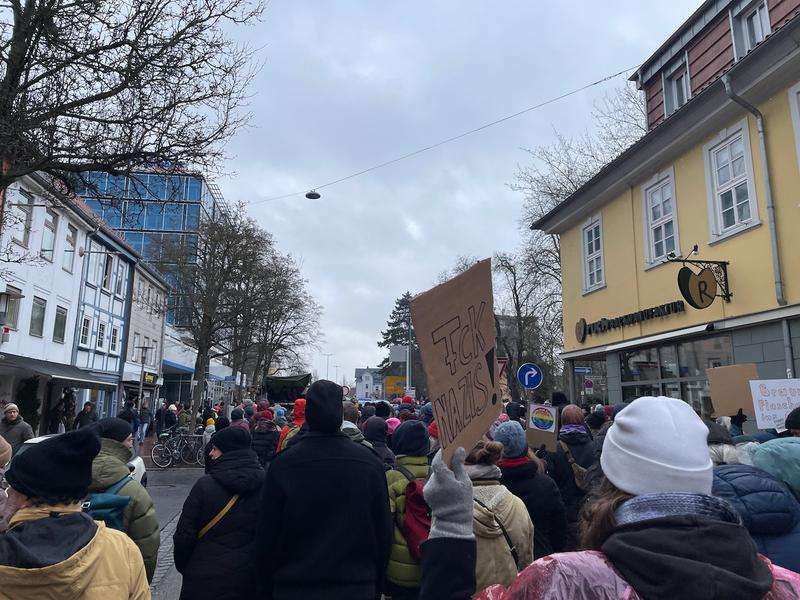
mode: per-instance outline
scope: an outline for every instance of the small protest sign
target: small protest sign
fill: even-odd
[[[412,319],[426,376],[444,460],[448,465],[455,450],[461,445],[469,452],[498,416],[503,406],[499,398],[495,347],[496,343],[490,259],[486,259],[451,280],[413,298],[410,304]]]
[[[800,405],[800,379],[780,379],[778,380],[763,380],[751,381],[750,384],[757,425],[759,429],[775,429],[780,432],[785,430],[785,419],[789,412]]]
[[[740,407],[745,415],[754,416],[752,398],[750,388],[750,382],[759,379],[756,365],[752,363],[745,363],[735,365],[710,368],[706,369],[711,393],[711,399],[716,417],[736,415]]]
[[[529,446],[535,450],[544,445],[548,451],[555,452],[557,447],[558,425],[558,410],[556,407],[539,404],[532,404],[529,409],[526,435]]]

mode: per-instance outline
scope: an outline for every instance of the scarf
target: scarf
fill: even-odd
[[[572,424],[568,424],[564,425],[560,428],[560,434],[566,434],[579,433],[586,434],[587,432],[585,425]]]
[[[739,515],[731,505],[723,499],[708,495],[689,493],[656,493],[637,496],[623,503],[615,512],[615,518],[619,526],[665,517],[683,515],[695,515],[713,520],[737,524],[741,523]]]
[[[498,463],[499,468],[512,468],[516,467],[532,462],[527,456],[524,456],[516,458],[502,458]]]
[[[474,465],[466,464],[465,469],[467,474],[471,480],[499,480],[502,475],[500,468],[492,464],[478,464]]]

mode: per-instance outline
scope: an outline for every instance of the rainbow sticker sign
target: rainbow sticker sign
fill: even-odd
[[[555,432],[557,424],[557,409],[551,406],[541,405],[531,405],[529,427],[538,431]]]

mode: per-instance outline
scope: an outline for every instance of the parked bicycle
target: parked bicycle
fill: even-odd
[[[202,435],[191,434],[184,428],[178,428],[177,430],[164,432],[159,435],[159,442],[154,445],[151,453],[152,463],[161,468],[167,468],[181,462],[188,464],[204,464],[204,447]]]

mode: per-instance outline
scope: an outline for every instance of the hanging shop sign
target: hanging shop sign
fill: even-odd
[[[685,304],[681,299],[673,302],[612,318],[604,318],[588,324],[585,319],[581,318],[576,325],[576,338],[579,343],[584,343],[588,335],[594,335],[603,333],[626,326],[633,325],[656,318],[664,317],[674,314],[685,312]]]
[[[729,264],[727,261],[717,261],[695,260],[679,257],[669,257],[666,262],[677,262],[683,265],[679,270],[677,280],[679,290],[685,301],[691,306],[697,309],[704,309],[709,307],[718,296],[726,302],[730,302],[733,295],[729,287],[727,268]],[[690,256],[696,255],[699,247],[695,245]],[[699,272],[695,272],[691,267],[699,268]]]

